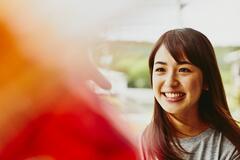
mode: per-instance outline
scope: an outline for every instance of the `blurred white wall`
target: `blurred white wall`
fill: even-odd
[[[112,28],[106,33],[106,37],[113,40],[129,40],[144,41],[155,42],[161,34],[167,30],[178,27],[191,27],[196,29],[206,34],[215,46],[236,46],[240,45],[240,22],[238,17],[240,14],[240,0],[148,0],[150,1],[145,1],[137,8],[133,8],[129,15],[125,17],[122,21],[118,21],[113,28]]]

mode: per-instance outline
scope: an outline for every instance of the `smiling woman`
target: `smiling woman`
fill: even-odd
[[[151,75],[151,79],[154,95],[154,110],[152,122],[148,125],[143,134],[141,140],[141,147],[142,159],[166,159],[170,160],[181,159],[199,159],[203,160],[210,159],[235,160],[240,159],[240,129],[235,121],[230,114],[221,78],[213,48],[207,37],[198,31],[188,28],[171,30],[162,35],[154,47],[149,58],[149,66]]]
[[[168,112],[168,113],[184,115],[184,116],[189,117],[188,115],[194,115],[191,113],[197,114],[197,102],[200,96],[201,92],[203,88],[203,79],[201,70],[195,66],[190,63],[186,58],[180,61],[181,62],[176,62],[163,44],[159,50],[155,57],[154,63],[153,74],[152,76],[153,80],[153,88],[155,97],[159,103],[160,103],[164,110]]]

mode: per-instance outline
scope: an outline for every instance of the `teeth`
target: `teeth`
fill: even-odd
[[[180,97],[184,95],[184,93],[181,93],[177,92],[179,93],[167,92],[165,94],[166,97],[173,98]]]

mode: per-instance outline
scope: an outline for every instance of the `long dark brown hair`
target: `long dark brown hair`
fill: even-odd
[[[164,45],[174,59],[178,62],[184,54],[190,62],[196,66],[202,71],[204,82],[208,87],[208,91],[203,91],[200,98],[198,111],[201,119],[215,129],[219,131],[233,143],[240,152],[240,129],[236,122],[232,117],[229,110],[221,77],[213,47],[207,37],[200,32],[190,28],[184,28],[182,29],[176,29],[168,31],[161,36],[155,45],[149,57],[149,66],[151,77],[151,83],[152,81],[154,59],[157,52],[161,45]],[[154,110],[152,122],[146,127],[142,137],[142,146],[144,159],[158,159],[179,160],[182,153],[187,153],[176,140],[176,130],[170,122],[166,114],[166,113],[154,97]]]

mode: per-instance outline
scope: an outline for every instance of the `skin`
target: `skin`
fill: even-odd
[[[198,102],[203,89],[203,76],[202,72],[199,68],[195,66],[186,58],[182,59],[179,64],[176,62],[164,45],[162,45],[159,49],[155,57],[154,62],[153,73],[152,77],[153,83],[153,89],[155,97],[161,106],[167,113],[171,121],[180,134],[179,137],[187,137],[197,135],[206,129],[207,125],[202,122],[199,116],[198,111]]]

